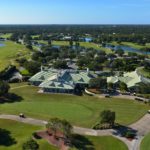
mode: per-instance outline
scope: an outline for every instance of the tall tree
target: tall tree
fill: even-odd
[[[123,92],[128,90],[126,83],[122,82],[120,82],[119,85],[120,90],[123,91]]]
[[[56,136],[56,132],[59,130],[60,130],[60,119],[56,118],[53,118],[49,120],[48,124],[46,124],[46,128],[49,130],[50,129],[54,134],[54,136]]]
[[[72,126],[68,121],[64,120],[60,121],[62,122],[62,126],[63,132],[66,138],[70,138],[71,134],[72,136],[72,131],[73,127]]]
[[[74,46],[73,45],[73,41],[71,39],[69,42],[70,47]]]
[[[100,115],[100,120],[101,118],[100,123],[101,124],[109,124],[110,126],[114,126],[115,121],[116,117],[115,112],[113,112],[109,110],[105,110],[101,112]]]
[[[9,84],[8,83],[4,81],[0,81],[0,96],[3,96],[8,93],[8,92],[10,88]]]
[[[72,129],[73,127],[72,126],[68,121],[59,119],[57,118],[52,118],[52,120],[51,118],[46,126],[46,128],[54,133],[54,135],[55,137],[57,132],[62,132],[66,139],[67,138],[68,140],[68,137],[69,139],[72,133]]]

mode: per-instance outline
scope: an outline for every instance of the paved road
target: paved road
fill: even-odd
[[[147,114],[139,120],[133,124],[128,127],[130,127],[138,131],[138,133],[137,131],[138,136],[143,136],[148,133],[150,132],[150,114]]]

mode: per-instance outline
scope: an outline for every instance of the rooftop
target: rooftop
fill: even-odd
[[[134,71],[132,72],[124,73],[123,76],[117,76],[113,77],[113,76],[107,78],[107,82],[112,83],[117,83],[119,81],[126,83],[128,88],[135,86],[136,84],[142,82],[143,81],[141,76],[136,73],[138,72]]]
[[[81,70],[62,70],[49,69],[41,71],[40,72],[36,74],[28,80],[31,82],[39,82],[41,83],[39,87],[52,88],[58,88],[69,89],[73,89],[76,83],[77,84],[88,84],[91,78],[94,78],[96,76],[93,72]]]

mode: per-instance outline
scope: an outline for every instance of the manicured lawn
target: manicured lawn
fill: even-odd
[[[30,36],[33,38],[37,38],[41,35],[34,35]]]
[[[126,150],[128,149],[127,146],[117,139],[114,138],[109,136],[105,136],[103,137],[98,137],[100,138],[92,137],[88,137],[89,140],[94,141],[92,142],[94,146],[94,148],[95,146],[97,150],[117,150],[115,149],[122,150]]]
[[[110,49],[102,47],[94,43],[84,42],[80,42],[80,46],[82,46],[86,48],[93,48],[98,50],[102,50],[106,52],[107,53],[112,53],[112,51]],[[52,44],[54,45],[65,46],[69,46],[69,42],[65,41],[53,41]]]
[[[17,122],[16,121],[6,120],[0,119],[0,129],[3,129],[3,132],[1,132],[3,136],[1,138],[0,136],[0,150],[21,150],[22,148],[22,144],[27,141],[31,136],[32,138],[32,133],[39,130],[43,130],[45,128],[26,124]],[[77,143],[74,149],[79,150],[79,149],[86,150],[90,148],[93,148],[97,150],[117,150],[115,149],[123,150],[127,150],[126,146],[120,141],[110,136],[99,137],[85,136],[78,136],[80,135],[76,136]],[[41,140],[37,140],[38,143],[40,147],[40,150],[58,150],[58,148],[54,147],[53,146],[48,144],[47,141],[43,140],[39,139]],[[5,141],[4,143],[1,139],[5,139]]]
[[[28,139],[32,137],[32,133],[38,130],[42,130],[42,127],[35,126],[21,123],[13,121],[7,120],[1,120],[0,118],[0,129],[3,129],[2,135],[0,138],[0,150],[22,150],[22,144],[28,140]],[[40,146],[40,150],[49,150],[47,149],[53,150],[57,150],[56,148],[48,144],[46,141],[42,140],[38,140],[37,142],[38,142]],[[2,142],[1,138],[2,139],[6,140],[4,141],[6,142]]]
[[[143,46],[135,43],[129,42],[121,42],[122,45],[129,46],[136,49],[142,49],[140,48],[150,47],[149,43],[148,45],[147,43],[146,46]],[[120,45],[116,42],[112,42],[111,44],[116,45]]]
[[[105,48],[97,44],[93,43],[84,42],[80,42],[80,46],[82,46],[88,48],[93,48],[98,50],[102,50],[106,52],[107,53],[112,53],[112,52],[109,48]]]
[[[140,149],[141,150],[149,150],[150,148],[150,132],[149,134],[145,136],[141,144]]]
[[[69,46],[69,42],[67,41],[52,41],[52,45],[61,46]]]
[[[72,123],[73,125],[77,125],[85,127],[92,127],[99,119],[99,114],[102,110],[109,109],[115,111],[117,120],[116,120],[118,123],[126,125],[134,122],[144,115],[150,107],[147,105],[135,101],[124,99],[101,99],[93,97],[87,96],[75,96],[71,95],[51,94],[41,94],[37,93],[38,89],[37,87],[28,86],[24,86],[23,82],[21,85],[19,84],[12,84],[13,88],[11,92],[15,93],[20,96],[21,96],[23,100],[19,102],[11,103],[0,104],[0,113],[17,114],[21,112],[25,113],[26,115],[31,116],[37,118],[48,119],[51,117],[57,117],[66,119]],[[23,86],[20,88],[16,88],[15,90],[14,86]]]
[[[26,49],[25,46],[18,44],[15,43],[10,41],[8,41],[4,42],[5,46],[4,47],[0,47],[0,70],[4,68],[10,64],[16,64],[15,59],[20,57],[29,55],[29,50]]]
[[[76,148],[72,148],[71,150],[126,150],[128,149],[126,145],[124,143],[117,139],[111,136],[93,137],[95,136],[80,136],[78,135],[76,139],[78,140],[76,141],[77,145]]]

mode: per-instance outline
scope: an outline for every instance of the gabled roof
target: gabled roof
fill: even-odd
[[[36,74],[28,80],[32,82],[33,81],[38,81],[42,82],[48,79],[57,75],[57,73],[56,72],[48,71],[42,71]]]
[[[39,85],[39,87],[44,88],[58,89],[66,89],[73,90],[74,88],[74,86],[69,84],[70,83],[64,82],[51,81],[47,81],[42,83]]]
[[[96,75],[93,73],[92,73],[85,71],[66,70],[50,70],[52,69],[48,70],[42,71],[38,73],[29,79],[29,81],[34,82],[38,81],[43,82],[40,85],[40,87],[51,88],[59,88],[70,89],[74,88],[75,84],[88,84],[91,78],[94,78]]]
[[[120,81],[126,83],[128,88],[135,86],[137,84],[142,82],[142,77],[138,75],[136,71],[134,71],[132,72],[124,73],[124,75],[119,77],[118,76],[112,77],[108,77],[107,80],[108,83],[116,83]]]

